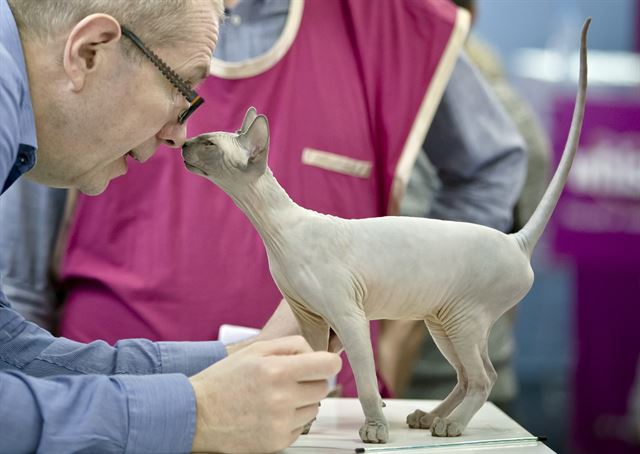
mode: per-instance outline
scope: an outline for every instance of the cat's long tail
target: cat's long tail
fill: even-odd
[[[568,176],[578,145],[584,114],[587,83],[587,57],[586,40],[591,18],[588,18],[582,28],[580,55],[580,72],[576,100],[570,130],[560,163],[551,181],[540,202],[529,220],[521,230],[513,235],[521,248],[530,258],[533,251],[549,220],[558,201]]]

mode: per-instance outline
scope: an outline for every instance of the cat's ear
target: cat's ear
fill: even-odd
[[[241,145],[248,153],[248,163],[249,165],[260,162],[266,162],[268,152],[269,138],[269,130],[267,117],[263,115],[258,115],[253,121],[245,132],[241,133],[238,139]]]
[[[251,106],[247,111],[246,113],[241,127],[237,132],[239,134],[245,133],[248,129],[257,116],[257,112],[255,108],[256,107]]]

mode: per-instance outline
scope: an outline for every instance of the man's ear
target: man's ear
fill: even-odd
[[[263,115],[258,115],[244,133],[240,134],[239,139],[240,143],[244,149],[248,151],[249,155],[249,164],[261,160],[266,160],[268,150],[269,138],[269,131],[267,118]]]
[[[257,117],[257,112],[256,110],[252,105],[247,111],[241,127],[237,132],[239,134],[245,133],[253,122],[256,117]]]
[[[103,53],[107,46],[117,43],[121,37],[120,24],[112,17],[105,14],[93,14],[84,18],[73,27],[67,39],[63,56],[63,66],[74,91],[79,91],[83,88],[87,75],[95,70],[97,64],[103,57]]]

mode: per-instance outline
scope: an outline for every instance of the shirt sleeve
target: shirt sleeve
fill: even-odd
[[[180,374],[152,376],[126,376],[118,377],[94,376],[53,377],[46,379],[39,379],[16,372],[0,372],[0,420],[2,424],[2,435],[0,439],[0,452],[22,453],[35,452],[119,452],[177,453],[190,451],[195,429],[196,408],[193,390],[187,378]]]
[[[458,60],[435,116],[423,147],[436,170],[441,186],[434,198],[429,217],[442,219],[477,223],[505,231],[510,230],[513,219],[513,209],[523,186],[526,170],[525,145],[515,126],[480,75],[464,54]]]
[[[226,356],[226,347],[220,342],[153,342],[143,339],[134,339],[119,341],[113,347],[102,341],[96,341],[86,344],[52,336],[49,332],[26,320],[10,308],[0,291],[0,369],[17,370],[36,377],[45,377],[55,375],[94,374],[133,374],[137,375],[179,373],[189,376],[202,370]]]

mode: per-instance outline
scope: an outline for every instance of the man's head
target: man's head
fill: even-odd
[[[258,115],[252,106],[247,112],[241,128],[235,133],[219,132],[204,134],[189,140],[184,144],[182,154],[187,169],[192,173],[203,176],[219,186],[228,193],[232,194],[245,187],[265,173],[267,166],[269,139],[269,130],[267,118],[263,115]]]
[[[186,139],[186,124],[179,124],[178,117],[189,105],[189,101],[122,31],[122,26],[131,31],[154,53],[183,80],[195,85],[206,77],[217,38],[218,25],[223,13],[222,0],[41,0],[9,0],[21,35],[29,77],[29,82],[36,121],[38,144],[38,164],[27,176],[36,181],[57,187],[77,187],[85,193],[96,194],[103,190],[111,179],[126,172],[128,155],[140,161],[148,159],[162,143],[179,149]]]

